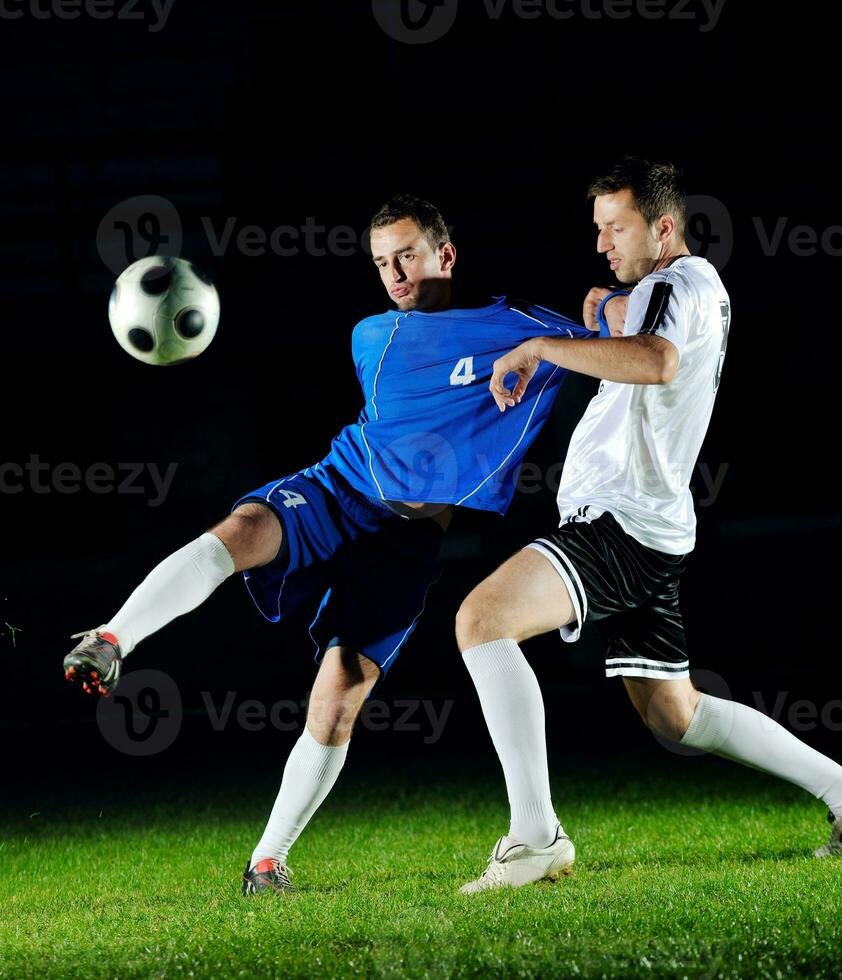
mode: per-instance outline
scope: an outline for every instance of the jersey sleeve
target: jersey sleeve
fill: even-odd
[[[512,306],[515,310],[528,317],[532,322],[533,326],[525,331],[531,336],[552,335],[566,336],[573,338],[588,338],[598,336],[598,332],[593,331],[583,325],[565,316],[547,308],[537,305],[530,305],[526,307]]]
[[[683,354],[688,335],[692,312],[692,299],[683,281],[676,277],[649,276],[635,287],[630,296],[623,334],[627,336],[638,334],[660,336],[671,342],[678,349],[679,357]]]

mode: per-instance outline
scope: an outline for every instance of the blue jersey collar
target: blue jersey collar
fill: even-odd
[[[434,318],[438,317],[451,318],[475,318],[492,316],[507,306],[506,296],[501,297],[493,297],[496,301],[489,306],[474,308],[448,308],[432,312],[423,312],[418,310],[406,311],[392,311],[392,314]]]

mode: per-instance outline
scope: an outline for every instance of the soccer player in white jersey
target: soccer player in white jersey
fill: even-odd
[[[684,240],[685,200],[676,168],[629,157],[591,184],[598,252],[605,255],[618,282],[635,286],[629,296],[609,299],[615,317],[627,305],[622,335],[587,341],[528,340],[496,362],[490,388],[501,412],[515,411],[537,367],[546,361],[602,380],[571,440],[558,494],[561,525],[515,554],[469,595],[457,613],[456,635],[504,771],[511,812],[510,830],[497,842],[484,874],[461,889],[468,893],[556,877],[571,867],[576,850],[559,823],[550,795],[542,691],[518,644],[531,637],[559,628],[563,640],[574,643],[588,624],[603,619],[607,635],[606,677],[620,676],[645,725],[661,737],[716,754],[789,780],[822,800],[829,810],[831,841],[814,852],[817,858],[842,853],[842,766],[820,754],[756,709],[697,691],[690,680],[688,655],[678,599],[680,578],[695,542],[695,519],[689,482],[709,421],[720,380],[730,324],[730,299],[715,269],[703,258],[691,256]],[[595,290],[586,298],[586,322],[608,290]]]

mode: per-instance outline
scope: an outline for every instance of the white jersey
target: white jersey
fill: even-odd
[[[673,379],[668,385],[627,384],[603,380],[572,436],[557,496],[562,525],[571,520],[591,520],[608,510],[627,533],[646,546],[671,555],[687,554],[694,548],[696,521],[689,483],[708,426],[723,365],[730,323],[730,300],[714,267],[703,258],[686,255],[641,280],[630,295],[623,335],[648,334],[664,337],[677,347],[681,361]]]

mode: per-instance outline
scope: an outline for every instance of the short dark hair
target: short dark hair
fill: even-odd
[[[627,189],[631,191],[636,208],[648,224],[653,223],[661,214],[668,214],[674,219],[678,236],[683,238],[686,220],[686,195],[680,170],[671,163],[654,163],[636,156],[625,156],[603,174],[591,180],[588,190],[588,199],[601,195],[612,193]]]
[[[427,201],[406,193],[401,193],[393,197],[380,208],[371,220],[371,230],[384,227],[404,219],[412,219],[435,251],[450,240],[448,229],[438,209]]]

